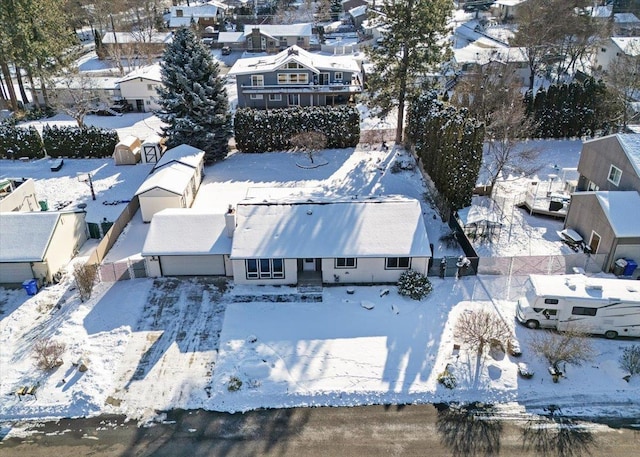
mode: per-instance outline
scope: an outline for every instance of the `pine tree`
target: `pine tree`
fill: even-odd
[[[228,141],[231,135],[231,118],[228,108],[228,100],[226,90],[219,75],[219,66],[189,28],[182,28],[174,34],[172,43],[166,48],[161,65],[162,82],[164,86],[158,90],[161,109],[156,115],[168,125],[163,130],[167,138],[167,146],[172,147],[182,144],[187,144],[205,151],[205,161],[209,163],[226,158],[228,151]]]

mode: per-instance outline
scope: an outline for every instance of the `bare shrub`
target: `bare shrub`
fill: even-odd
[[[289,140],[289,142],[294,151],[301,151],[306,153],[311,163],[314,163],[314,159],[313,154],[318,151],[325,149],[327,142],[327,137],[322,133],[314,131],[309,132],[301,132],[292,136]]]
[[[586,333],[577,328],[571,328],[563,332],[546,331],[540,332],[530,341],[529,346],[533,353],[546,359],[549,364],[558,372],[562,372],[559,368],[559,363],[566,363],[576,365],[580,365],[585,362],[593,360],[595,352],[589,339]]]
[[[619,361],[620,368],[628,372],[631,376],[635,375],[640,374],[640,345],[633,345],[624,349]]]
[[[459,317],[455,325],[454,332],[454,337],[466,345],[477,351],[478,355],[482,354],[486,346],[498,343],[504,347],[511,338],[512,334],[511,329],[497,314],[483,310],[465,313]]]
[[[33,348],[33,356],[36,362],[36,367],[44,371],[48,371],[60,365],[61,357],[65,350],[66,346],[64,343],[44,338],[35,341]]]
[[[86,264],[76,264],[74,267],[74,279],[82,302],[88,300],[91,296],[95,282],[97,271],[97,264]]]

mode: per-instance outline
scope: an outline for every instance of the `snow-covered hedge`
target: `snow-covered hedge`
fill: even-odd
[[[43,140],[44,146],[49,156],[56,157],[85,158],[83,157],[103,158],[110,157],[113,153],[115,147],[119,140],[116,130],[108,130],[92,127],[81,129],[74,127],[45,126],[43,130]]]
[[[0,158],[13,159],[21,157],[38,158],[43,157],[44,153],[42,141],[37,131],[34,127],[24,128],[20,128],[8,124],[0,125]]]
[[[236,111],[234,122],[234,132],[237,148],[244,152],[261,152],[286,150],[290,148],[289,139],[297,133],[316,131],[324,134],[327,139],[326,148],[340,148],[353,147],[358,144],[360,133],[360,122],[358,109],[349,106],[327,107],[321,107],[298,107],[281,109],[261,110],[250,108],[241,108]]]
[[[433,287],[429,279],[424,275],[414,270],[407,270],[402,273],[398,282],[398,293],[403,296],[407,296],[415,300],[420,300],[428,295],[433,289]]]
[[[426,93],[414,101],[410,106],[407,133],[408,143],[423,162],[425,170],[431,178],[441,196],[447,200],[452,209],[458,209],[469,206],[481,165],[484,134],[484,126],[471,117],[466,109],[459,109],[448,103],[438,100],[433,93]]]

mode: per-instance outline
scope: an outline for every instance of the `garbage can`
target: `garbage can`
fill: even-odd
[[[27,293],[28,295],[32,296],[37,294],[38,290],[38,284],[36,279],[30,279],[30,280],[23,281],[22,286]]]
[[[625,269],[627,266],[627,261],[623,258],[622,258],[615,261],[613,269],[613,274],[617,276],[620,276],[624,274]]]
[[[625,259],[627,263],[627,264],[623,272],[624,276],[632,276],[638,265],[634,260],[630,259]]]

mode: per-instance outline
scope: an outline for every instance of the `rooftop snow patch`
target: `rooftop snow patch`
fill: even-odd
[[[41,261],[44,257],[51,238],[61,214],[57,212],[11,212],[1,214],[2,220],[0,234],[0,262],[18,262]]]
[[[155,188],[163,189],[169,192],[175,193],[177,195],[181,195],[193,176],[195,172],[194,168],[180,163],[175,163],[154,171],[142,184],[137,190],[135,195],[139,195]]]
[[[161,255],[193,255],[230,254],[232,238],[226,235],[224,214],[215,214],[202,212],[191,209],[172,208],[160,211],[153,216],[142,251],[142,256]]]
[[[155,64],[140,68],[128,74],[121,78],[118,82],[123,82],[133,80],[137,78],[140,78],[157,82],[162,82],[161,69],[159,64]]]
[[[595,191],[596,197],[611,225],[617,237],[636,237],[640,236],[640,213],[637,211],[629,211],[633,208],[640,209],[640,194],[636,191]]]
[[[205,153],[200,149],[184,144],[183,144],[166,151],[154,167],[154,171],[171,163],[180,163],[196,169],[201,163]]]
[[[639,177],[640,175],[640,134],[617,134],[616,136],[619,142],[623,148],[634,168]]]
[[[405,198],[354,200],[333,200],[325,201],[311,200],[294,202],[240,203],[237,208],[237,227],[234,234],[232,258],[321,258],[344,257],[388,257],[392,256],[427,257],[432,255],[419,201]]]

